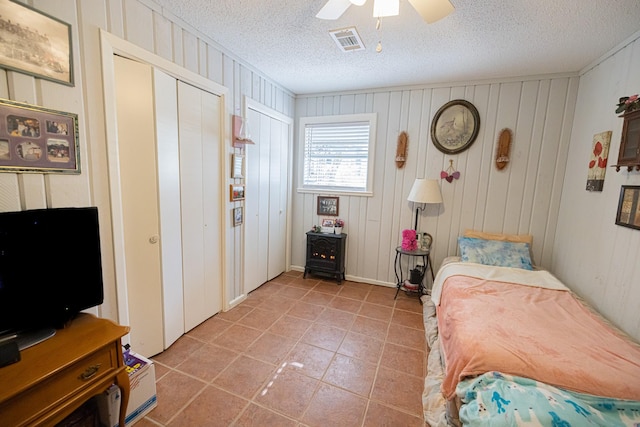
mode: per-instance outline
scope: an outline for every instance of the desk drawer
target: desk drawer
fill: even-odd
[[[105,347],[85,357],[14,397],[0,406],[0,411],[3,415],[0,425],[9,425],[16,426],[26,424],[38,418],[42,413],[60,409],[77,395],[90,388],[107,376],[112,376],[118,366],[118,360],[115,345]],[[9,406],[12,410],[6,410]]]

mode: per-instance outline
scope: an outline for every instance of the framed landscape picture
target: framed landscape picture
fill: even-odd
[[[80,163],[78,133],[78,122],[76,114],[53,110],[37,106],[0,99],[0,172],[65,173],[80,173]]]
[[[616,219],[616,224],[622,226],[640,230],[640,186],[629,186],[623,185],[621,189]]]
[[[74,87],[71,35],[71,25],[23,4],[7,0],[0,0],[0,55],[0,67],[30,75]]]
[[[317,201],[317,214],[320,215],[339,216],[339,197],[318,196]]]

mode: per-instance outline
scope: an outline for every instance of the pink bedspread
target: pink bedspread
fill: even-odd
[[[448,400],[454,397],[457,383],[463,378],[494,371],[530,378],[566,389],[593,395],[640,401],[640,347],[620,335],[573,297],[570,292],[484,280],[479,278],[456,275],[445,279],[438,308],[438,328],[446,365],[446,375],[441,389]]]

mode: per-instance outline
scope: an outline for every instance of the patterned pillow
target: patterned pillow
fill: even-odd
[[[530,254],[530,247],[528,243],[490,240],[466,237],[459,237],[458,241],[460,252],[462,262],[469,262],[495,266],[509,267],[533,270]]]

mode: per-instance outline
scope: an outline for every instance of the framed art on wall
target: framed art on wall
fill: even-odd
[[[71,29],[70,25],[51,16],[19,3],[7,0],[0,0],[0,38],[4,47],[0,50],[0,67],[30,75],[74,87],[71,37]]]
[[[243,185],[239,185],[231,184],[230,187],[230,201],[237,201],[244,200],[245,196],[245,186]]]
[[[640,230],[640,186],[629,186],[623,185],[621,189],[616,219],[615,223],[618,225]]]
[[[237,208],[233,208],[232,213],[233,211],[233,227],[238,226],[242,224],[243,222],[243,207],[235,207]]]
[[[231,178],[242,179],[244,178],[244,155],[232,154],[232,171]]]
[[[78,133],[78,118],[77,114],[53,110],[37,106],[6,100],[0,98],[0,172],[63,173],[69,173],[76,174],[80,173],[80,163]]]
[[[339,197],[317,196],[317,214],[320,215],[339,216]]]
[[[454,154],[464,151],[469,148],[476,138],[479,132],[480,124],[480,119],[479,114],[474,105],[465,100],[458,99],[446,103],[437,111],[431,125],[431,133],[432,141],[437,149],[446,154]]]

